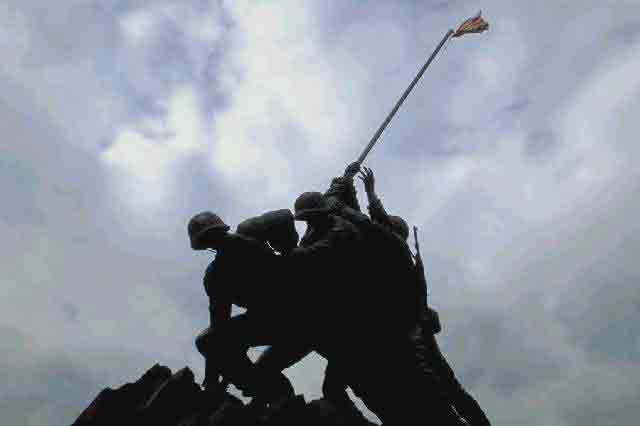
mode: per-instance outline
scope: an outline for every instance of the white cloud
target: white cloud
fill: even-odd
[[[120,26],[122,31],[129,42],[134,46],[140,46],[149,41],[153,35],[155,23],[155,17],[149,9],[139,9],[125,15],[120,18]]]
[[[327,170],[337,173],[344,167],[343,161],[336,162],[336,158],[348,158],[359,148],[354,139],[359,107],[364,102],[359,93],[362,82],[346,81],[336,73],[348,73],[345,69],[338,70],[329,60],[335,53],[322,45],[316,34],[319,29],[312,9],[296,3],[263,3],[256,5],[240,2],[228,3],[229,11],[237,25],[233,35],[234,44],[224,56],[219,77],[222,90],[229,98],[229,108],[216,114],[214,118],[214,149],[212,153],[213,164],[233,186],[259,185],[260,190],[255,205],[261,200],[290,198],[293,182]],[[307,164],[313,163],[313,171],[301,163],[303,158]],[[348,104],[341,100],[351,94]]]
[[[75,8],[47,9],[0,5],[3,87],[3,147],[29,168],[0,170],[20,222],[0,222],[3,241],[1,323],[27,336],[9,347],[9,365],[34,378],[23,389],[36,389],[47,360],[64,353],[77,371],[92,371],[101,379],[81,387],[88,400],[104,385],[120,385],[157,360],[176,368],[188,363],[201,379],[203,362],[193,346],[193,338],[207,320],[206,301],[200,287],[203,257],[191,260],[181,215],[195,208],[196,200],[183,194],[194,188],[198,209],[213,203],[235,222],[261,210],[290,206],[299,191],[322,188],[361,148],[418,67],[439,18],[456,8],[400,5],[333,5],[232,1],[224,6],[148,4],[116,17],[85,6],[77,16]],[[600,28],[601,10],[563,4],[561,13],[547,7],[531,8],[497,2],[487,12],[492,26],[489,33],[450,46],[409,99],[369,160],[380,176],[380,192],[391,209],[424,228],[434,298],[446,324],[442,344],[461,376],[498,424],[568,424],[582,412],[610,409],[613,397],[633,402],[636,364],[606,358],[637,355],[638,341],[610,343],[595,334],[604,330],[607,338],[634,336],[637,228],[637,184],[637,120],[639,81],[638,45],[609,44],[609,31],[618,27],[617,12],[609,14]],[[312,397],[319,396],[323,362],[315,357],[289,370],[297,389]],[[554,140],[552,149],[534,158],[526,149],[540,127]],[[32,409],[34,423],[56,417],[48,407]],[[131,211],[126,228],[118,221],[122,205]],[[180,216],[156,214],[181,204]],[[28,400],[30,392],[9,390],[19,401]],[[118,197],[105,197],[104,176]],[[201,156],[211,161],[213,172],[198,163]],[[60,379],[44,379],[58,391]],[[111,143],[102,153],[95,148],[106,141]],[[73,409],[83,408],[74,394]],[[592,393],[594,381],[605,386]],[[32,398],[29,407],[44,407]]]
[[[630,147],[628,142],[636,136],[631,132],[620,133],[621,128],[619,118],[622,113],[630,107],[629,103],[640,91],[640,44],[636,44],[609,59],[595,70],[581,86],[575,97],[569,101],[558,125],[558,130],[565,144],[564,168],[571,169],[573,181],[596,190],[604,184],[620,174],[631,159],[620,150],[620,146]],[[627,123],[628,128],[636,123]]]
[[[459,58],[464,56],[465,52],[472,51],[464,61],[464,69],[463,80],[453,88],[446,106],[448,114],[447,118],[452,124],[464,127],[473,126],[482,126],[486,131],[492,128],[502,109],[516,98],[517,84],[528,59],[527,54],[527,46],[521,34],[521,29],[516,21],[504,19],[500,21],[499,29],[490,29],[488,33],[453,40],[448,48],[447,57],[455,55]],[[510,55],[503,55],[507,50]]]
[[[164,147],[130,129],[127,129],[120,132],[112,145],[103,153],[103,157],[106,162],[138,176],[147,181],[147,184],[159,183],[158,178],[164,174],[165,170],[166,164],[170,158],[170,148]]]
[[[489,196],[497,206],[508,208],[530,224],[543,223],[561,215],[566,215],[579,206],[587,203],[622,173],[626,173],[630,159],[621,149],[621,144],[628,145],[618,138],[632,138],[632,131],[621,132],[619,117],[627,108],[630,98],[640,90],[640,63],[637,54],[639,47],[635,46],[610,59],[595,71],[561,107],[552,113],[549,119],[557,139],[558,147],[552,156],[540,160],[529,158],[525,150],[527,123],[513,123],[514,131],[507,133],[502,130],[482,127],[465,134],[467,140],[493,141],[479,144],[483,148],[474,152],[459,154],[426,168],[416,186],[425,189],[423,206],[419,209],[421,217],[430,218],[459,191],[469,188]],[[478,103],[485,103],[487,95],[478,93]],[[453,109],[452,116],[464,115],[459,109]],[[458,88],[463,93],[467,86]]]
[[[120,30],[132,47],[143,48],[148,47],[149,43],[156,40],[160,32],[167,30],[167,23],[179,24],[180,28],[192,42],[214,43],[219,40],[222,31],[218,9],[213,7],[202,10],[191,5],[179,5],[161,2],[154,5],[150,5],[132,10],[119,18]]]
[[[186,87],[175,90],[164,106],[165,112],[161,118],[146,117],[140,121],[122,129],[117,133],[113,142],[101,155],[102,160],[117,173],[114,183],[134,205],[141,200],[146,201],[143,205],[147,207],[166,200],[171,194],[173,181],[171,175],[172,167],[184,157],[201,151],[204,147],[206,133],[201,119],[197,96],[193,88]]]
[[[0,66],[0,70],[10,75],[17,73],[24,58],[32,44],[32,37],[29,26],[29,21],[20,11],[16,10],[7,4],[3,3],[0,7],[0,52],[2,52],[4,58]]]

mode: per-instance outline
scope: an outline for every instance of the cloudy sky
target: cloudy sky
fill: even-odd
[[[291,207],[296,196],[305,190],[323,190],[358,154],[445,31],[482,8],[491,31],[450,42],[412,94],[368,158],[387,209],[419,227],[434,303],[445,325],[439,341],[464,385],[475,395],[495,425],[637,425],[640,395],[640,178],[636,158],[640,151],[640,3],[636,0],[335,1],[173,1],[3,0],[0,4],[0,291],[0,411],[3,425],[58,425],[70,423],[101,389],[135,379],[156,361],[177,369],[188,364],[201,381],[204,365],[192,342],[207,322],[209,312],[200,279],[210,256],[190,251],[186,234],[187,219],[201,210],[215,210],[231,225],[269,209]],[[310,398],[319,396],[324,360],[312,357],[287,371],[298,391]]]

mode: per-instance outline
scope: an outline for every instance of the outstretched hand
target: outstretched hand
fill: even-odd
[[[365,191],[369,194],[373,194],[375,191],[375,178],[373,172],[370,168],[363,167],[360,171],[359,179],[363,181],[365,187]]]

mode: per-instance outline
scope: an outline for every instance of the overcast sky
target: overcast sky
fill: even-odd
[[[157,361],[177,370],[187,364],[201,381],[204,362],[193,346],[194,337],[208,322],[207,300],[200,279],[211,256],[190,251],[185,226],[191,215],[204,210],[217,211],[230,225],[273,208],[291,208],[298,193],[323,189],[353,161],[446,30],[481,9],[491,26],[489,32],[452,41],[424,76],[366,161],[375,170],[379,193],[389,211],[419,226],[433,305],[440,313],[444,328],[439,341],[463,384],[475,395],[495,425],[635,425],[640,417],[640,176],[636,158],[640,151],[640,3],[636,0],[452,1],[173,1],[3,0],[0,4],[0,293],[0,413],[3,425],[68,425],[102,388],[135,379]],[[298,391],[310,398],[318,397],[325,361],[312,357],[287,371]]]

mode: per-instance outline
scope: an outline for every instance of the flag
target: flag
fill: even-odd
[[[489,25],[481,16],[481,10],[477,15],[464,21],[453,34],[452,37],[459,37],[466,34],[473,33],[480,33],[488,29]]]

